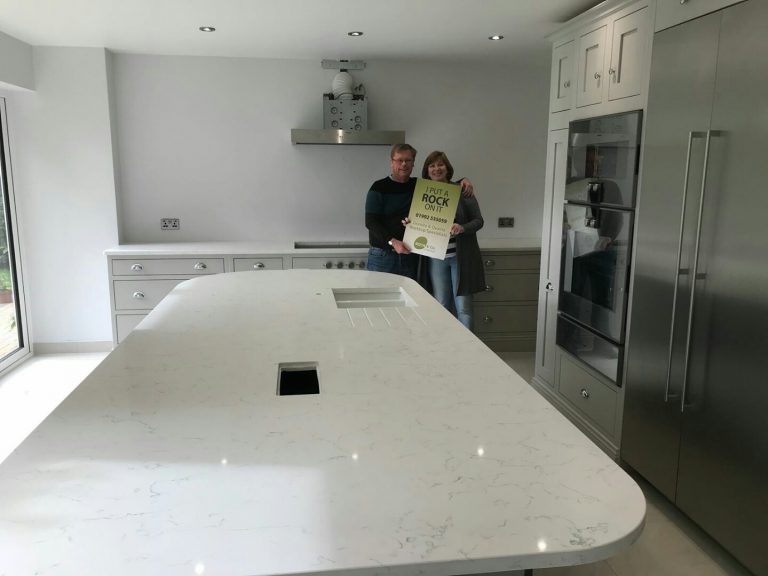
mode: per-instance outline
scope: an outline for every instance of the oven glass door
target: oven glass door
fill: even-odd
[[[559,303],[560,312],[604,336],[617,344],[623,344],[633,219],[633,212],[591,205],[567,203],[564,208],[563,242],[561,264],[561,289]]]
[[[639,164],[641,111],[588,119],[571,122],[569,128],[568,169],[566,180],[565,199],[569,201],[596,203],[628,209],[634,209]]]

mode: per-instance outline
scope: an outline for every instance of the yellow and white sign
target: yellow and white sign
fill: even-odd
[[[403,241],[412,252],[434,258],[444,259],[461,192],[459,185],[423,179],[417,179],[409,214],[410,223],[406,228]]]

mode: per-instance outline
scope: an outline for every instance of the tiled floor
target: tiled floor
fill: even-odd
[[[742,567],[647,484],[638,479],[648,501],[646,526],[638,541],[628,550],[606,561],[575,567],[534,570],[535,576],[750,576]],[[0,462],[6,458],[26,437],[107,354],[62,354],[38,356],[27,361],[14,371],[0,379]],[[527,381],[533,376],[534,363],[533,353],[503,353],[501,357]]]
[[[646,496],[647,504],[646,525],[638,541],[626,551],[606,561],[574,567],[534,570],[535,576],[750,576],[748,572],[720,547],[683,515],[652,487],[640,478],[635,478]],[[534,353],[516,352],[505,352],[498,355],[526,381],[530,381],[534,373]]]

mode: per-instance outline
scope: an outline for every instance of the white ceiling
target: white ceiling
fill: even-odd
[[[117,52],[177,55],[197,55],[305,59],[408,59],[450,61],[524,61],[530,58],[540,59],[547,52],[545,37],[563,22],[600,2],[596,0],[0,0],[0,31],[33,45],[58,46],[104,47]],[[205,34],[197,29],[204,25],[215,26],[217,32]],[[491,34],[504,34],[504,40],[496,42],[487,40]],[[346,34],[353,30],[361,30],[365,35],[356,39]]]

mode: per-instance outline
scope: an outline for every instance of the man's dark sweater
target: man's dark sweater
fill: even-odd
[[[375,181],[367,194],[365,208],[365,224],[369,232],[369,242],[371,246],[385,249],[389,249],[388,241],[393,238],[402,240],[405,229],[401,221],[408,216],[417,178],[412,177],[405,183],[398,182],[389,177]]]

